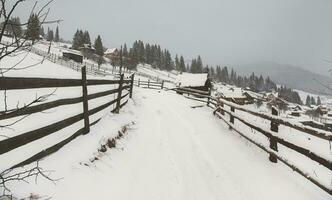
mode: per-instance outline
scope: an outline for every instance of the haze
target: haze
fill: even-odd
[[[130,44],[135,40],[141,39],[148,42],[160,44],[162,47],[170,49],[173,54],[182,54],[188,59],[200,54],[205,64],[236,65],[246,64],[261,61],[269,61],[300,66],[308,70],[326,73],[332,64],[325,62],[324,60],[332,60],[332,1],[328,0],[209,0],[202,1],[186,0],[71,0],[55,0],[51,7],[50,19],[59,18],[64,20],[60,25],[60,34],[64,39],[71,40],[73,35],[77,28],[89,30],[91,37],[95,38],[96,34],[101,34],[105,47],[118,47],[124,43]],[[18,15],[26,14],[26,8],[20,8]]]

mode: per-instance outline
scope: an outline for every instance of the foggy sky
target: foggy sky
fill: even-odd
[[[50,19],[59,18],[64,20],[60,25],[60,35],[65,39],[71,39],[77,28],[89,30],[92,41],[97,34],[101,34],[105,47],[117,47],[125,42],[129,44],[138,39],[153,43],[159,43],[162,47],[170,49],[173,54],[183,54],[187,60],[200,54],[206,64],[234,65],[251,63],[259,61],[272,61],[284,64],[291,64],[315,71],[325,72],[332,64],[325,63],[324,59],[332,59],[332,0],[203,0],[199,1],[195,0],[55,0],[52,5]],[[28,8],[24,6],[19,9],[17,15],[23,15]]]

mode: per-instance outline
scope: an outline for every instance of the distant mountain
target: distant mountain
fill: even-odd
[[[288,65],[284,65],[272,62],[258,62],[250,64],[234,67],[238,74],[245,75],[250,75],[253,71],[257,75],[262,74],[264,77],[269,76],[276,83],[281,85],[285,85],[294,89],[297,89],[312,93],[319,94],[317,93],[323,92],[323,93],[327,92],[332,94],[332,91],[328,91],[325,87],[320,84],[319,82],[326,84],[328,83],[332,83],[332,77],[329,73],[325,76],[303,69],[299,67]]]

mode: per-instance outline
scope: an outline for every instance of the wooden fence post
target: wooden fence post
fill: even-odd
[[[122,88],[123,84],[124,74],[121,74],[120,77],[120,81],[118,90],[118,94],[116,108],[115,113],[119,113],[121,104]]]
[[[85,134],[89,133],[90,129],[89,116],[88,99],[87,83],[86,72],[86,66],[82,67],[82,83],[83,101],[83,110],[84,124]]]
[[[150,86],[150,79],[148,79],[148,89]]]
[[[223,109],[224,109],[224,103],[222,102],[220,102],[220,107],[222,107],[222,110],[219,112],[223,115],[225,115],[225,113]]]
[[[138,80],[138,87],[140,87],[140,77]]]
[[[164,87],[164,79],[161,84],[161,89],[165,88]]]
[[[207,99],[207,106],[209,106],[210,102],[211,91],[209,90],[208,96]]]
[[[132,98],[133,93],[134,79],[134,75],[136,74],[132,74],[131,79],[130,92],[130,98]]]
[[[270,139],[270,148],[275,151],[277,152],[278,150],[277,142],[276,138],[272,136]],[[278,133],[276,132],[278,132],[278,128],[279,124],[272,120],[271,123],[271,131]],[[277,157],[273,156],[275,155],[270,154],[269,159],[271,162],[276,163],[277,163]],[[277,116],[278,116],[278,110],[274,107],[272,107],[272,115]]]
[[[231,110],[230,121],[233,125],[234,123],[234,118],[233,113],[235,112],[235,108],[233,107],[231,107]]]

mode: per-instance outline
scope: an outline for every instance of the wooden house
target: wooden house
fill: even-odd
[[[116,48],[111,48],[107,49],[104,53],[104,57],[105,57],[111,60],[118,58],[120,55],[119,55],[120,53],[118,49]]]
[[[78,51],[72,50],[68,51],[70,50],[67,50],[62,52],[63,56],[64,59],[67,60],[72,60],[79,63],[83,63],[83,55]]]
[[[197,74],[184,73],[177,76],[176,85],[177,87],[182,88],[186,88],[203,91],[210,92],[212,88],[212,84],[209,78],[207,73]]]

